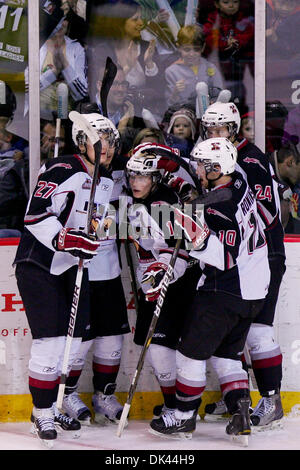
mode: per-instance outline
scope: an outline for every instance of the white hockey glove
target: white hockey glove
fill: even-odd
[[[156,301],[159,296],[162,286],[162,282],[165,274],[168,268],[166,264],[158,262],[154,262],[145,271],[141,280],[141,283],[145,284],[149,283],[152,287],[146,291],[146,300],[152,302]]]
[[[182,211],[177,208],[174,208],[175,218],[175,224],[179,226],[183,231],[185,237],[188,242],[192,244],[192,247],[189,249],[199,250],[204,249],[208,240],[209,234],[210,236],[210,231],[206,223],[204,218],[204,214],[203,210],[192,217],[192,216]]]
[[[58,251],[62,251],[70,253],[73,256],[78,257],[84,259],[90,259],[97,254],[97,250],[101,242],[97,240],[93,236],[89,235],[82,231],[76,230],[72,228],[62,228],[53,240],[53,244],[54,248]]]

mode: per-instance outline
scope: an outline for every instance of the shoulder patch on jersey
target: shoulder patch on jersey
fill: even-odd
[[[206,210],[207,213],[211,215],[215,215],[223,218],[227,220],[231,221],[231,219],[225,215],[223,214],[219,211],[215,209],[208,207]]]
[[[251,157],[247,157],[242,160],[246,163],[251,163],[258,164],[266,173],[267,171],[265,167],[264,167],[258,159]]]
[[[46,172],[55,168],[60,167],[66,169],[71,169],[73,168],[72,165],[65,163],[57,163],[55,164],[54,164],[50,167],[45,170],[45,172]]]

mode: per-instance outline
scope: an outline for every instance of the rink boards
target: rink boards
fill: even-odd
[[[23,306],[18,290],[12,264],[19,239],[1,239],[0,244],[0,367],[1,374],[0,387],[0,421],[23,421],[29,419],[31,407],[31,398],[28,387],[28,364],[31,341],[31,336]],[[287,236],[285,241],[287,260],[287,269],[282,282],[275,320],[275,333],[283,354],[283,369],[282,396],[284,409],[287,414],[294,405],[300,403],[300,236]],[[132,340],[136,316],[130,282],[123,250],[121,254],[124,261],[122,275],[127,301],[129,320],[132,332],[126,336],[120,372],[119,371],[117,394],[124,403],[136,367],[139,355],[139,350],[134,344]],[[154,405],[162,402],[159,388],[151,368],[145,363],[131,407],[131,417],[138,419],[149,419],[152,415],[152,410]],[[84,400],[89,406],[93,389],[91,372],[92,356],[91,351],[80,380],[80,391]],[[208,378],[206,391],[203,397],[203,404],[220,396],[219,388],[213,372],[208,368]],[[257,392],[252,387],[252,396],[254,404],[258,398]]]

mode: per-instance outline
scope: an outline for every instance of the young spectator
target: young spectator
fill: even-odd
[[[232,99],[238,99],[242,111],[245,103],[245,95],[246,91],[243,82],[244,73],[246,64],[250,65],[250,70],[253,77],[254,44],[254,24],[253,17],[247,17],[240,8],[240,0],[215,0],[215,10],[209,13],[207,19],[203,25],[206,41],[205,57],[209,57],[213,51],[217,51],[221,70],[225,83],[225,87],[232,92]]]
[[[196,117],[192,110],[187,108],[181,108],[172,115],[170,121],[167,133],[172,134],[179,139],[184,141],[187,143],[186,156],[188,156],[194,146],[195,142],[196,134]]]
[[[240,132],[241,136],[248,140],[250,143],[254,144],[255,135],[254,132],[254,112],[249,112],[247,113],[242,115],[241,118],[241,127]]]
[[[207,82],[209,89],[215,87],[223,89],[223,82],[221,74],[214,64],[208,61],[202,55],[205,45],[205,37],[202,28],[198,25],[190,25],[180,28],[177,38],[177,45],[180,55],[180,59],[165,69],[166,89],[165,95],[168,106],[178,103],[184,104],[188,102],[195,103],[196,95],[196,86],[198,82]]]

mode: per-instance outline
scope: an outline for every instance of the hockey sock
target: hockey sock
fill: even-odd
[[[148,351],[147,357],[150,363],[153,368],[164,398],[164,403],[167,408],[175,408],[176,404],[175,392],[176,372],[176,351],[167,347],[160,345],[155,344],[151,344]]]
[[[66,383],[65,394],[68,395],[72,393],[77,389],[78,383],[80,377],[86,361],[86,357],[91,346],[94,340],[89,341],[85,341],[81,343],[79,351],[73,363],[72,368],[67,378]]]
[[[56,338],[47,338],[35,339],[32,341],[31,352],[31,356],[29,362],[29,389],[32,396],[33,403],[36,408],[50,408],[57,398],[59,379],[58,364],[60,355],[63,351],[65,341],[65,337],[58,337]]]
[[[206,382],[206,361],[190,359],[182,354],[178,351],[176,351],[177,374],[176,387],[176,408],[180,411],[185,412],[198,409],[201,403],[201,396],[205,388]]]
[[[239,389],[249,389],[248,377],[247,372],[243,369],[241,360],[236,360],[214,356],[210,357],[210,362],[216,373],[219,381],[221,390],[224,397],[226,396],[226,394],[232,390]]]
[[[115,335],[117,336],[97,337],[94,341],[93,370],[93,384],[96,391],[104,392],[107,385],[110,384],[114,384],[116,381],[120,366],[121,358],[121,354],[123,343],[123,335]]]
[[[238,400],[241,398],[248,398],[250,397],[250,393],[248,388],[239,388],[241,389],[232,390],[227,393],[224,397],[224,400],[229,413],[233,415],[234,413],[238,412],[239,408],[238,407]]]
[[[280,346],[275,342],[274,335],[274,330],[272,326],[265,325],[257,323],[253,323],[250,328],[247,338],[247,346],[248,346],[251,358],[253,370],[257,383],[258,388],[261,395],[265,394],[270,391],[280,389],[282,377],[282,356]]]

